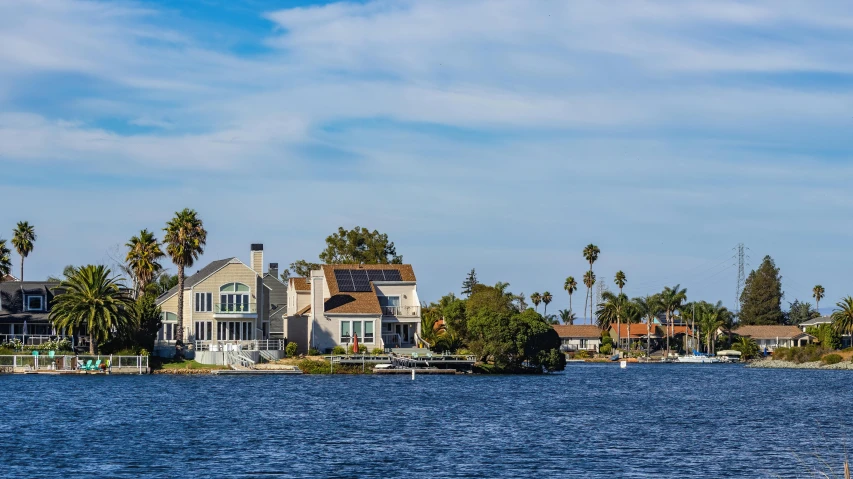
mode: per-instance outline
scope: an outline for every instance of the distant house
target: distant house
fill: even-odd
[[[640,342],[645,350],[647,347],[652,350],[661,348],[661,340],[664,336],[665,328],[655,323],[650,324],[646,323],[635,323],[630,325],[630,343]],[[624,323],[612,323],[609,332],[615,343],[625,347],[629,346],[625,341],[629,338],[628,331],[628,325]],[[674,328],[685,328],[682,326],[674,326]],[[650,347],[647,343],[651,343]]]
[[[57,335],[49,320],[49,315],[52,301],[56,293],[55,288],[59,286],[58,282],[41,281],[9,282],[3,281],[0,285],[0,343],[15,339],[22,340],[28,344],[39,344]]]
[[[11,274],[8,274],[4,276],[0,282],[13,282],[20,281],[19,279]]]
[[[584,350],[587,351],[597,352],[601,345],[601,338],[602,330],[594,325],[554,325],[553,328],[557,333],[560,338],[562,351],[571,352]]]
[[[831,316],[819,316],[821,317],[814,318],[799,324],[799,326],[805,333],[809,327],[814,327],[822,325],[827,324],[831,325],[833,322]],[[842,334],[841,337],[841,348],[845,348],[853,346],[853,335],[849,334]]]
[[[761,350],[771,352],[780,347],[792,347],[805,346],[813,341],[814,337],[802,331],[799,327],[791,325],[751,325],[747,326],[741,326],[731,332],[737,335],[754,339]]]

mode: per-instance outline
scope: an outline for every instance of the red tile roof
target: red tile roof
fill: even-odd
[[[646,338],[650,333],[652,337],[659,337],[664,335],[666,333],[657,325],[653,323],[649,329],[648,323],[635,323],[630,325],[630,338]],[[628,325],[623,323],[619,324],[613,323],[610,329],[611,333],[615,333],[621,338],[628,338]]]

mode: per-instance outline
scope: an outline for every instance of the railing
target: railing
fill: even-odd
[[[382,306],[383,315],[389,316],[406,317],[420,317],[420,306]]]
[[[20,340],[27,345],[39,345],[50,341],[66,339],[73,342],[73,337],[61,335],[38,335],[6,334],[0,334],[0,343],[4,343],[16,340]]]
[[[214,313],[219,314],[236,314],[257,313],[256,303],[214,303]]]
[[[285,350],[284,339],[270,339],[268,340],[251,340],[239,341],[235,340],[227,341],[204,341],[198,340],[193,343],[196,351],[220,351],[243,350],[259,351],[260,350]]]
[[[404,344],[401,335],[396,333],[386,333],[382,335],[382,339],[385,347],[400,347]]]
[[[250,369],[254,367],[255,361],[250,358],[240,351],[238,350],[231,350],[225,352],[225,360],[228,366],[238,366],[234,369],[245,368]]]
[[[76,371],[87,370],[96,371],[98,370],[85,368],[91,362],[92,369],[98,361],[106,365],[109,360],[109,368],[136,369],[141,373],[148,371],[148,356],[123,356],[101,355],[56,355],[52,358],[47,355],[6,355],[0,357],[0,370],[47,371]]]

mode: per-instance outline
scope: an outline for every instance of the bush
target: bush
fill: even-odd
[[[599,349],[600,354],[608,355],[612,353],[612,344],[610,343],[605,343],[607,344],[602,344]]]
[[[465,348],[461,348],[456,351],[457,356],[458,355],[463,356],[467,356],[472,354],[472,353],[469,349]]]
[[[315,348],[309,348],[308,355],[311,356],[316,356],[320,355],[320,351]]]
[[[371,352],[371,354],[375,356],[382,355],[384,354],[384,349],[380,348],[374,348]]]
[[[286,356],[291,357],[293,357],[297,355],[298,346],[297,343],[293,342],[289,342],[286,347],[285,350]]]
[[[574,359],[585,359],[590,357],[590,355],[588,351],[584,350],[579,350],[581,351],[577,351],[574,355]]]
[[[820,359],[822,362],[829,365],[834,364],[840,363],[842,361],[842,357],[840,355],[836,354],[829,354]]]
[[[771,357],[775,360],[790,360],[792,351],[788,348],[781,347],[783,348],[776,348],[773,352]]]
[[[350,352],[348,350],[343,347],[339,345],[333,348],[331,354],[334,355],[342,355],[347,354]],[[351,347],[347,348],[351,351]]]

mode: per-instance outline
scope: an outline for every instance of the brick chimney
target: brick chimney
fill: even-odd
[[[269,263],[268,273],[274,278],[278,278],[278,263]]]
[[[258,275],[263,276],[263,244],[251,244],[251,262],[250,266]]]

